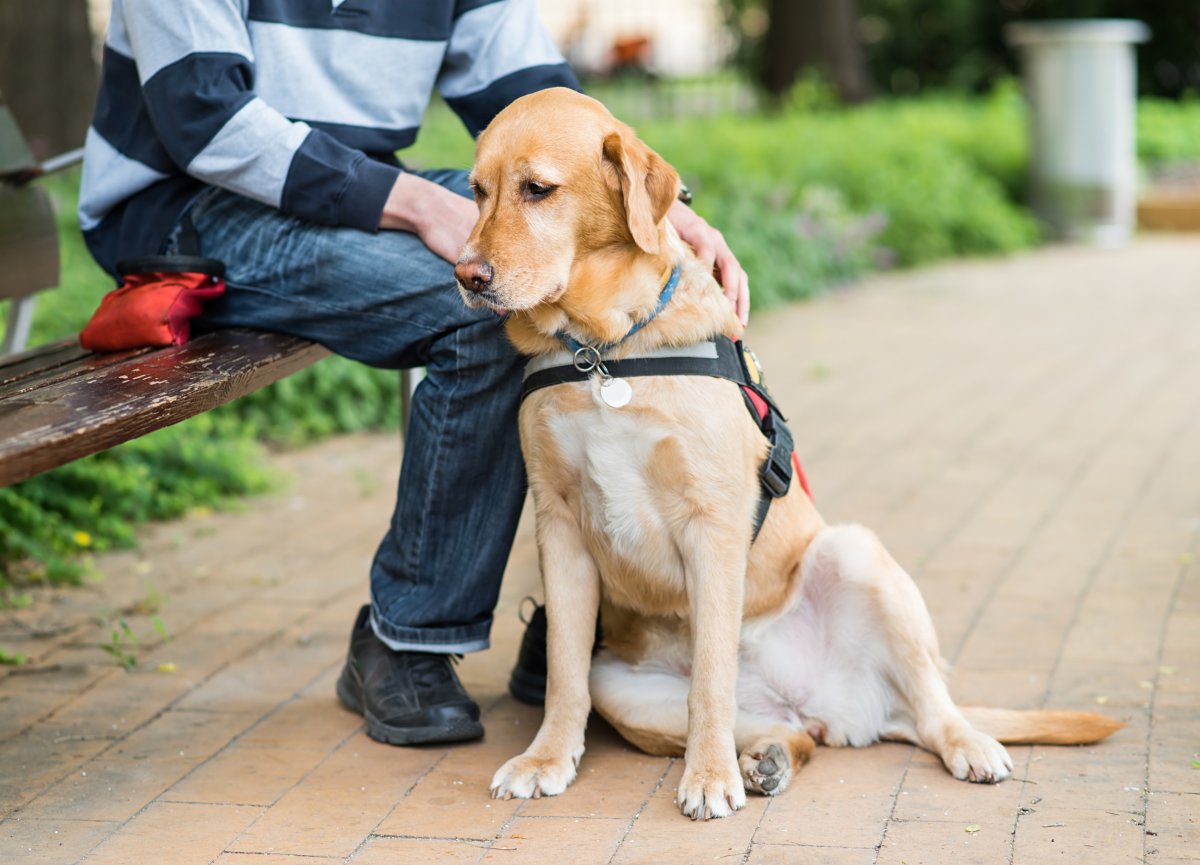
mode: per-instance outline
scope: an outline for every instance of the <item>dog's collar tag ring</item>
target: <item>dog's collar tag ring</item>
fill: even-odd
[[[579,371],[583,373],[590,373],[602,367],[602,360],[600,351],[593,346],[587,345],[583,345],[574,351],[573,362],[574,367]]]

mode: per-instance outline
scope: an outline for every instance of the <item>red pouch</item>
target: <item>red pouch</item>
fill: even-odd
[[[221,295],[225,290],[223,262],[202,257],[172,255],[168,256],[150,256],[118,262],[117,269],[123,281],[121,286],[105,295],[96,311],[79,336],[81,345],[88,350],[103,352],[184,344],[190,336],[190,319],[200,314],[202,302]]]

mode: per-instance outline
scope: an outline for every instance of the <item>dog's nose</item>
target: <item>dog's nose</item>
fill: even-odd
[[[457,281],[466,289],[475,292],[481,292],[489,289],[494,273],[491,265],[478,256],[474,256],[457,262],[454,270]]]

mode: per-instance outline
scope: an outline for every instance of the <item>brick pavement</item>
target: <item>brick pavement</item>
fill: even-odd
[[[1098,748],[1014,747],[1015,779],[993,788],[955,783],[928,754],[894,743],[857,751],[821,749],[783,797],[751,800],[734,818],[692,825],[671,804],[680,762],[638,754],[596,720],[577,784],[561,798],[493,803],[485,790],[493,769],[532,738],[540,713],[510,700],[503,687],[521,632],[515,610],[538,583],[529,524],[524,522],[498,614],[493,651],[466,658],[460,670],[486,711],[487,738],[456,748],[396,749],[372,743],[331,692],[374,544],[387,519],[399,449],[390,437],[348,438],[276,460],[294,478],[286,491],[236,509],[149,528],[140,551],[100,556],[105,582],[70,591],[39,591],[36,607],[0,617],[0,645],[32,655],[30,667],[0,671],[0,863],[208,863],[253,865],[342,863],[787,863],[1166,863],[1200,859],[1200,468],[1200,240],[1152,236],[1119,253],[1060,248],[1002,261],[962,263],[879,278],[840,294],[756,317],[751,338],[789,415],[819,504],[829,519],[871,524],[920,583],[938,626],[959,701],[1014,707],[1100,708],[1123,719],[1128,727]],[[126,674],[100,649],[121,610],[140,640],[135,671]],[[155,606],[172,638],[164,643],[148,617]]]

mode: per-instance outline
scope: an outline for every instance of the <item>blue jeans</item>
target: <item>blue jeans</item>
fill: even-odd
[[[427,376],[416,389],[411,408],[394,516],[376,554],[371,571],[372,622],[378,636],[392,648],[448,653],[486,649],[492,614],[526,490],[516,420],[521,380],[521,359],[507,341],[498,318],[490,312],[468,310],[458,294],[451,265],[428,250],[414,234],[394,231],[369,232],[311,224],[227,191],[212,189],[202,194],[188,211],[204,254],[227,264],[227,294],[206,306],[199,328],[241,326],[296,335],[318,342],[338,354],[383,368],[426,367]],[[469,197],[463,171],[421,172],[424,177]]]

